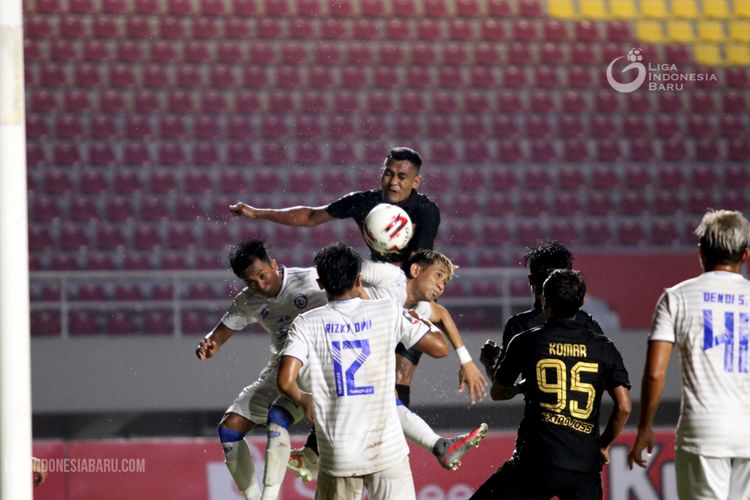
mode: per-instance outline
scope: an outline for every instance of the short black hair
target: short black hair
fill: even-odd
[[[532,284],[540,291],[545,281],[552,271],[556,269],[572,269],[573,257],[570,251],[564,246],[556,241],[545,241],[533,248],[529,248],[527,253],[523,256],[523,264],[528,267],[530,272]]]
[[[583,304],[586,291],[586,284],[584,279],[579,271],[568,269],[555,269],[545,281],[543,285],[542,295],[544,299],[545,304],[549,309],[553,317],[562,318],[569,318],[574,317]]]
[[[262,260],[270,263],[271,259],[268,254],[263,241],[256,239],[246,238],[231,247],[229,255],[229,260],[231,268],[235,275],[241,278],[242,273],[256,260]]]
[[[321,283],[326,292],[332,296],[339,296],[343,294],[354,287],[357,276],[360,274],[361,266],[361,258],[357,251],[352,247],[340,242],[336,242],[325,247],[315,256],[314,263]]]
[[[413,164],[416,170],[417,174],[419,174],[422,163],[422,158],[416,151],[408,147],[396,147],[391,149],[384,162],[384,166],[387,166],[394,162],[406,160]]]

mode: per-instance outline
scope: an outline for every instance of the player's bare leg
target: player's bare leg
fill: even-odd
[[[259,500],[261,496],[260,488],[255,476],[255,470],[249,448],[244,439],[245,434],[257,426],[253,422],[235,413],[226,413],[219,424],[218,432],[224,452],[226,465],[236,484],[247,500]]]

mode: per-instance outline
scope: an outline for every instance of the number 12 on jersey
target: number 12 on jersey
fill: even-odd
[[[716,330],[714,328],[713,310],[709,309],[703,309],[704,339],[703,351],[708,350],[720,344],[725,344],[724,359],[724,371],[730,373],[734,371],[733,357],[734,353],[735,333],[737,333],[739,347],[738,364],[738,373],[748,373],[748,339],[750,327],[750,314],[743,312],[726,311],[723,315],[723,326]]]
[[[333,361],[336,392],[338,397],[374,394],[374,386],[356,386],[355,374],[371,354],[369,340],[365,339],[360,340],[344,341],[332,341],[332,355]],[[352,363],[344,370],[342,362],[342,353],[351,350],[355,351],[356,357]]]

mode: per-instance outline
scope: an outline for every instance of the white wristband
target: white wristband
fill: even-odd
[[[461,364],[464,364],[472,361],[472,358],[470,354],[465,346],[458,347],[460,348],[455,349],[456,354]]]

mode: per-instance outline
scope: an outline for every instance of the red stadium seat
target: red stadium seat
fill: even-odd
[[[537,31],[536,25],[525,19],[514,19],[511,30],[513,34],[513,40],[518,40],[528,42],[538,41],[539,37]]]
[[[531,167],[524,170],[524,185],[527,189],[536,190],[541,190],[553,187],[554,183],[550,174],[546,168],[540,167]]]
[[[248,144],[230,144],[228,148],[227,157],[229,165],[242,167],[251,165],[254,160],[254,155]]]
[[[110,187],[108,177],[102,172],[98,170],[88,170],[81,172],[79,181],[80,183],[80,191],[85,194],[100,194],[109,191]]]
[[[517,140],[501,140],[498,145],[498,161],[505,163],[516,163],[525,158],[524,152],[521,149]]]
[[[100,315],[91,311],[82,311],[78,310],[71,313],[69,321],[69,331],[70,335],[86,335],[99,334],[103,332],[103,326],[100,320]]]
[[[217,16],[217,17],[229,15],[230,13],[228,9],[226,4],[221,0],[203,0],[200,4],[200,13],[205,16]]]
[[[682,138],[672,138],[663,142],[662,147],[662,158],[666,161],[682,161],[688,158],[687,146]],[[700,148],[701,142],[696,149],[696,158],[700,160],[710,161],[716,159],[718,156],[718,150],[714,141],[707,141],[710,142],[710,146],[708,150],[704,150]]]
[[[596,246],[601,246],[609,244],[612,242],[612,235],[610,227],[608,226],[606,222],[598,221],[589,221],[584,224],[583,235],[585,243]]]
[[[465,141],[464,146],[464,151],[463,158],[467,161],[479,164],[488,163],[495,159],[494,155],[486,141],[482,140],[472,140]]]
[[[106,203],[106,208],[107,220],[114,222],[123,222],[129,219],[135,219],[137,214],[130,200],[120,196],[115,197],[110,197]]]
[[[446,138],[454,135],[453,125],[450,119],[442,115],[431,115],[427,124],[429,137],[438,138]]]
[[[700,139],[695,144],[695,159],[699,161],[706,162],[714,161],[720,159],[721,155],[719,148],[715,140],[711,139]],[[675,161],[679,161],[686,158],[688,154],[683,143],[678,140],[673,142],[668,143],[665,146],[664,160],[671,159]],[[679,148],[676,153],[673,149]],[[669,154],[671,158],[666,157]]]
[[[749,79],[747,70],[743,67],[727,67],[724,72],[724,79],[728,87],[735,88],[747,88],[749,85]]]
[[[373,20],[365,18],[354,19],[352,27],[352,39],[357,40],[372,40],[380,38],[381,36],[379,25]]]
[[[463,94],[463,107],[466,112],[473,113],[482,113],[493,110],[490,101],[485,93],[481,91],[470,90]]]
[[[471,18],[476,17],[480,17],[482,13],[482,8],[478,0],[458,0],[455,4],[455,10],[457,15],[461,17],[467,17]],[[442,14],[440,17],[444,17]]]
[[[577,40],[592,42],[600,41],[602,38],[599,33],[598,24],[587,20],[577,20],[574,25],[574,35]]]
[[[525,71],[523,69],[516,66],[509,66],[504,68],[502,76],[502,80],[505,86],[509,88],[515,88],[517,89],[524,88],[529,85]]]
[[[126,233],[126,229],[120,224],[115,225],[101,224],[97,224],[96,236],[97,248],[103,250],[114,250],[126,247],[129,239]]]
[[[169,169],[159,169],[157,170],[151,170],[149,174],[149,179],[148,183],[150,193],[163,194],[173,192],[177,190],[177,182],[173,170]]]
[[[421,121],[416,119],[416,117],[408,115],[401,115],[396,117],[395,130],[396,136],[406,139],[413,139],[419,137],[421,134]],[[382,154],[378,152],[378,156],[382,156]]]
[[[540,138],[550,137],[551,133],[551,128],[545,115],[529,114],[527,117],[525,125],[526,133],[527,137]]]
[[[190,92],[175,89],[167,95],[167,111],[180,114],[183,113],[187,113],[195,111],[196,107],[192,96]]]
[[[746,169],[741,165],[729,164],[731,165],[726,165],[724,175],[724,185],[726,188],[739,189],[747,188],[750,184],[750,177],[748,177]]]
[[[452,142],[444,141],[434,141],[430,148],[430,155],[431,161],[435,163],[450,164],[455,162],[458,158],[455,148]]]
[[[553,95],[551,92],[542,90],[535,90],[530,94],[529,105],[531,111],[537,113],[548,113],[556,111],[557,105]]]
[[[174,140],[188,137],[187,123],[183,116],[175,115],[162,115],[159,120],[158,127],[160,137],[164,139]],[[140,139],[152,135],[149,123],[144,116],[136,115],[132,115],[127,118],[126,126],[126,137],[133,139]]]
[[[742,162],[750,160],[750,144],[743,138],[733,138],[729,140],[727,156],[729,160]]]
[[[578,115],[567,115],[563,114],[558,116],[557,133],[558,136],[569,139],[582,137],[584,133],[584,127]],[[596,129],[592,126],[592,132]]]
[[[36,196],[31,200],[30,213],[30,217],[33,222],[51,221],[55,219],[60,218],[63,214],[63,208],[57,196]],[[46,231],[44,240],[50,239],[49,231]]]
[[[61,195],[72,191],[74,184],[72,177],[72,173],[67,169],[54,168],[46,170],[44,174],[44,188],[46,193]]]
[[[544,22],[542,30],[544,40],[554,42],[569,42],[572,38],[569,34],[567,25],[555,19],[550,19]]]
[[[661,215],[674,215],[682,210],[682,205],[680,200],[676,193],[672,191],[666,191],[662,190],[655,193],[653,202],[654,212]]]
[[[139,219],[146,221],[159,221],[168,218],[171,214],[167,201],[164,197],[151,195],[149,196],[145,196],[141,201],[139,209]]]
[[[474,47],[473,58],[474,64],[481,65],[494,66],[500,63],[499,54],[494,44],[481,42],[473,45]]]
[[[653,185],[653,181],[650,170],[647,168],[642,167],[638,165],[629,165],[625,170],[625,187],[632,189],[643,189]]]
[[[519,202],[519,211],[525,216],[537,217],[548,213],[547,201],[546,200],[545,195],[532,191],[522,193]]]
[[[504,138],[516,136],[518,133],[519,129],[517,124],[512,117],[512,115],[496,114],[493,118],[493,124],[492,124],[494,135],[498,137]]]
[[[637,221],[625,220],[619,223],[618,232],[618,239],[620,244],[628,246],[641,246],[646,244],[648,239],[646,231],[643,225]]]
[[[557,216],[569,216],[578,215],[582,213],[580,196],[569,192],[556,192],[553,201],[553,214]]]
[[[158,161],[161,166],[181,166],[186,163],[186,159],[184,151],[180,143],[172,142],[163,142],[159,145],[158,152]]]
[[[469,41],[475,38],[471,24],[465,20],[460,18],[449,19],[448,31],[449,29],[449,39],[463,41]]]
[[[652,227],[652,241],[658,245],[674,245],[680,243],[680,237],[676,228],[672,221],[662,220],[653,222]]]
[[[646,196],[643,191],[626,191],[621,193],[621,198],[620,202],[621,208],[621,212],[627,215],[641,215],[647,213],[650,207]]]
[[[95,202],[89,197],[77,197],[73,200],[71,200],[69,215],[71,221],[76,222],[87,222],[98,218],[98,212]]]
[[[483,19],[481,23],[481,35],[484,40],[491,42],[504,41],[507,37],[504,26],[495,19]]]
[[[259,8],[258,8],[256,0],[234,0],[231,2],[233,9],[234,15],[239,16],[247,17],[254,16],[259,13]]]

